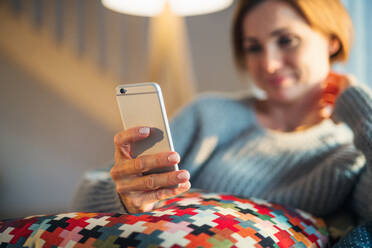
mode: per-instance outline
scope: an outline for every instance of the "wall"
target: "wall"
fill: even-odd
[[[95,120],[41,84],[33,76],[19,68],[16,64],[12,63],[4,57],[0,56],[0,73],[1,77],[0,90],[0,195],[1,202],[0,207],[0,218],[7,218],[44,213],[62,212],[67,210],[73,193],[82,174],[85,170],[110,164],[113,156],[112,138],[115,132]],[[120,124],[118,119],[117,126],[119,131]]]
[[[145,80],[148,19],[140,17],[130,17],[111,12],[101,7],[99,1],[80,0],[52,1],[41,0],[25,1],[4,1],[0,2],[0,9],[8,8],[7,13],[0,12],[0,35],[3,40],[0,45],[0,219],[24,216],[33,214],[52,213],[68,211],[71,199],[81,176],[86,170],[109,165],[113,157],[113,145],[112,140],[115,133],[121,129],[120,121],[112,92],[116,82],[133,82]],[[232,62],[229,35],[231,18],[233,10],[232,7],[223,11],[203,16],[186,17],[186,21],[197,92],[214,91],[230,91],[242,89],[244,85],[240,83]],[[4,23],[8,22],[9,14],[14,10],[12,20],[19,20],[23,23],[28,22],[33,26],[32,37],[27,36],[22,29],[8,30]],[[22,41],[14,50],[5,49],[7,40],[15,38]],[[35,8],[40,4],[45,14],[41,19]],[[33,44],[35,36],[41,36],[41,44]],[[35,65],[43,62],[43,71]],[[61,19],[53,18],[54,15],[65,16]]]

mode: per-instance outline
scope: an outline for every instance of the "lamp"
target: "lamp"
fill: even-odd
[[[160,14],[168,3],[172,12],[177,15],[184,16],[196,15],[205,14],[218,11],[228,7],[232,2],[232,0],[167,0],[102,0],[103,5],[108,8],[115,11],[127,14],[145,16],[155,16]]]
[[[114,11],[131,15],[150,16],[149,43],[149,80],[160,84],[164,92],[165,101],[169,115],[171,115],[177,107],[183,104],[191,98],[195,90],[189,51],[187,41],[186,29],[183,16],[198,15],[205,14],[221,10],[230,6],[233,0],[102,0],[102,4],[106,7]]]

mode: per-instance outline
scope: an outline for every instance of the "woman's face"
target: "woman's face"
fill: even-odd
[[[288,103],[300,99],[305,96],[307,92],[317,84],[322,83],[328,74],[330,69],[329,57],[330,57],[329,39],[311,28],[303,17],[294,9],[289,5],[284,2],[272,0],[268,0],[260,4],[246,15],[243,22],[243,30],[244,38],[243,45],[245,53],[246,68],[257,86],[266,92],[268,98],[279,103]]]

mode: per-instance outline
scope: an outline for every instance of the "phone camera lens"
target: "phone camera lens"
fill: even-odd
[[[126,89],[122,88],[121,87],[120,92],[122,94],[124,94],[128,91]]]

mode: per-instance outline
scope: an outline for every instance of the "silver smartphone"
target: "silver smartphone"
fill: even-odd
[[[133,157],[148,154],[154,154],[167,151],[174,151],[169,125],[162,94],[160,86],[155,83],[139,83],[137,84],[120,85],[116,87],[116,97],[122,120],[124,130],[138,126],[146,126],[151,128],[150,136],[143,140],[134,143],[132,147],[132,153]],[[149,171],[145,174],[168,172],[169,171],[178,170],[178,166],[176,165],[172,167],[169,166]]]

